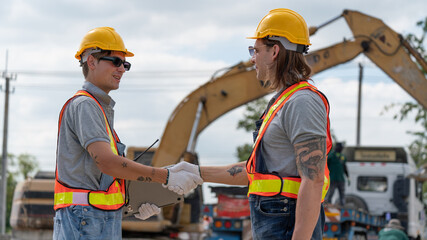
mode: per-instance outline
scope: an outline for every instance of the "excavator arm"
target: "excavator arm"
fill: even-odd
[[[340,17],[344,17],[353,34],[354,40],[346,41],[324,49],[314,52],[307,56],[307,60],[315,72],[319,72],[339,64],[349,61],[361,53],[365,55],[425,108],[427,108],[427,81],[424,73],[421,69],[427,72],[427,63],[413,47],[399,34],[394,31],[386,25],[381,20],[361,13],[356,11],[345,10]],[[314,34],[318,28],[310,28],[310,35]],[[416,62],[412,59],[416,59]]]
[[[270,92],[256,78],[256,74],[253,65],[249,62],[240,63],[230,68],[221,76],[215,77],[188,95],[175,109],[168,121],[158,148],[152,160],[152,165],[159,167],[177,163],[183,157],[194,154],[195,144],[198,135],[212,122],[229,111],[249,102],[266,95]],[[356,11],[345,10],[339,17],[344,17],[354,36],[354,40],[347,40],[329,47],[312,52],[305,57],[312,68],[314,74],[351,60],[363,53],[397,83],[420,103],[423,107],[427,108],[427,80],[421,68],[427,71],[427,64],[417,51],[410,46],[402,37],[387,26],[380,20]],[[314,34],[318,28],[310,28],[310,35]],[[419,63],[414,62],[413,57]]]

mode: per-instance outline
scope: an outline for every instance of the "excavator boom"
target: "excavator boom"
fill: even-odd
[[[404,40],[402,36],[394,31],[377,18],[370,17],[359,12],[346,10],[343,15],[355,38],[356,39],[363,39],[362,43],[368,46],[364,53],[365,55],[422,105],[425,108],[427,108],[427,82],[424,74],[419,67],[411,58],[411,56],[416,58],[416,55],[412,55],[411,50],[413,50],[408,43]],[[424,70],[427,71],[426,64],[423,58],[417,58]]]

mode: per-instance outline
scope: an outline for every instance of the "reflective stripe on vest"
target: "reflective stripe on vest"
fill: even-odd
[[[269,108],[267,114],[264,114],[262,124],[259,130],[259,132],[254,144],[252,152],[246,166],[247,173],[249,181],[249,188],[248,195],[252,194],[264,196],[270,196],[281,195],[292,198],[297,198],[301,182],[301,178],[291,177],[287,177],[283,178],[275,174],[269,173],[257,173],[255,168],[256,164],[256,153],[261,140],[268,126],[276,114],[291,96],[296,92],[303,89],[308,89],[318,94],[321,98],[325,106],[327,115],[327,137],[326,141],[327,145],[327,152],[329,152],[332,146],[332,140],[330,134],[329,111],[329,104],[325,96],[321,93],[313,86],[307,82],[304,81],[293,85],[285,90],[276,100],[273,105]],[[324,180],[322,195],[322,203],[329,188],[329,171],[326,163],[325,167]]]
[[[288,197],[293,198],[297,198],[299,189],[301,182],[301,178],[290,177],[288,178],[280,178],[272,174],[260,174],[262,173],[250,174],[248,172],[248,177],[251,178],[249,188],[248,195],[251,194],[265,196],[274,196],[279,194]],[[323,201],[327,193],[329,186],[329,179],[325,174],[324,178],[324,182],[322,190],[322,201]]]
[[[115,179],[106,191],[100,190],[95,191],[93,190],[83,189],[68,187],[58,179],[58,174],[56,170],[55,184],[54,205],[55,210],[73,205],[82,205],[86,206],[90,205],[101,210],[119,210],[125,203],[125,183],[123,179]],[[58,128],[58,138],[63,115],[66,107],[71,100],[78,96],[86,96],[92,98],[99,106],[103,114],[106,125],[106,130],[108,133],[110,140],[110,146],[114,154],[118,155],[117,141],[120,141],[114,130],[111,129],[104,111],[100,104],[92,95],[85,91],[78,91],[74,96],[65,103],[60,113]]]

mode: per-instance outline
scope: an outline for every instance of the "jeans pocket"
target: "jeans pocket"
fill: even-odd
[[[266,215],[273,215],[278,216],[276,215],[285,216],[289,216],[295,213],[295,200],[287,198],[276,198],[274,199],[261,199],[259,203],[259,211]]]
[[[81,220],[80,225],[80,232],[82,237],[90,239],[94,238],[98,239],[102,239],[98,237],[100,237],[103,231],[104,227],[104,220],[105,219],[101,218],[86,217]]]
[[[54,219],[54,224],[53,239],[62,239],[60,238],[62,226],[61,225],[61,220],[60,218],[55,216],[53,219]]]
[[[295,199],[288,198],[283,196],[271,197],[255,196],[250,198],[252,227],[253,239],[261,240],[262,239],[277,240],[275,239],[286,240],[291,239],[295,222],[295,213],[296,203]]]

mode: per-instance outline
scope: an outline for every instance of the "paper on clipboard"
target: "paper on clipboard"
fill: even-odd
[[[163,207],[179,203],[184,200],[184,196],[175,193],[162,186],[162,184],[153,182],[129,181],[129,185],[128,189],[129,199],[128,204],[123,207],[123,217],[125,217],[138,213],[138,208],[144,203],[150,203],[154,204],[159,207]]]

